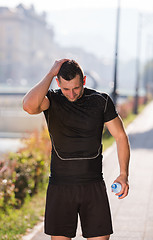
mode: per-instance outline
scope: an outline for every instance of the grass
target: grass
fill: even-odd
[[[133,122],[133,120],[138,116],[136,114],[130,113],[127,118],[123,119],[123,121],[125,128],[131,123]],[[142,105],[140,105],[138,109],[138,114],[140,114],[142,112],[146,105],[144,104]]]
[[[3,240],[21,240],[21,236],[25,234],[29,229],[33,228],[36,223],[42,220],[43,215],[44,217],[45,206],[45,202],[47,183],[44,189],[43,189],[37,194],[31,198],[27,197],[24,204],[23,205],[20,209],[13,209],[9,208],[8,207],[7,212],[0,211],[0,239]]]
[[[9,208],[7,209],[7,213],[5,212],[0,211],[0,239],[3,240],[21,240],[23,235],[30,229],[34,227],[35,224],[42,220],[43,215],[44,217],[45,206],[45,202],[47,183],[46,186],[37,194],[31,198],[27,197],[25,202],[23,206],[19,209],[13,209]],[[114,138],[110,135],[108,131],[105,131],[103,138],[103,151],[110,147],[114,141]],[[124,125],[126,127],[135,119],[137,115],[130,113],[126,119],[123,119]],[[143,110],[145,106],[144,105],[140,107],[138,111],[139,113]]]

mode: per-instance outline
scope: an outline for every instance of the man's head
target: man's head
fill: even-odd
[[[78,63],[73,60],[69,60],[65,62],[64,62],[61,67],[57,75],[57,80],[56,78],[59,87],[60,87],[63,94],[69,101],[73,102],[75,101],[82,96],[84,90],[83,85],[85,85],[86,77],[85,77],[81,68]]]

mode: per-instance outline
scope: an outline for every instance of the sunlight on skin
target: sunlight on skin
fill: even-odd
[[[69,101],[73,102],[80,98],[82,95],[84,90],[83,86],[85,85],[86,81],[86,75],[83,80],[83,85],[80,79],[80,76],[79,75],[75,75],[77,76],[73,79],[69,81],[64,80],[61,76],[60,79],[60,83],[57,78],[56,80],[59,87],[60,87],[63,94]]]

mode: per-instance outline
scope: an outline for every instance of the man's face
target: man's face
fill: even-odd
[[[60,87],[63,94],[69,101],[73,102],[80,98],[82,95],[84,90],[83,85],[85,85],[85,81],[86,77],[84,77],[83,82],[83,83],[81,82],[80,77],[79,75],[76,75],[76,77],[69,81],[66,80],[61,77],[60,76],[60,81],[57,79],[56,78],[59,87]]]

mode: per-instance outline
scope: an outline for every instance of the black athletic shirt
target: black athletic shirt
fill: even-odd
[[[81,98],[77,99],[75,102],[71,102],[63,95],[61,90],[48,90],[47,96],[50,102],[50,107],[44,111],[52,144],[51,167],[50,183],[56,184],[67,183],[78,183],[94,181],[98,181],[102,179],[102,134],[104,123],[113,119],[118,116],[117,112],[111,99],[106,93],[100,93],[92,89],[84,88],[84,92]]]

